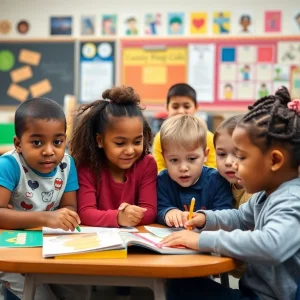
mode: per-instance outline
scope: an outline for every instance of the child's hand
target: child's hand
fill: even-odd
[[[186,227],[185,225],[188,220],[189,214],[189,212],[188,211],[184,211],[183,213],[182,211],[182,220],[185,227]],[[195,218],[198,214],[199,213],[193,212],[192,217],[193,218]]]
[[[139,224],[144,215],[144,214],[147,210],[146,208],[142,208],[138,206],[134,205],[131,205],[127,203],[122,203],[119,208],[119,213],[117,219],[118,224],[121,226],[125,226],[130,227],[135,226]]]
[[[170,247],[180,245],[182,245],[188,248],[195,249],[193,250],[198,250],[198,248],[199,234],[191,231],[186,230],[182,230],[178,232],[176,232],[164,238],[160,243],[163,246]]]
[[[169,211],[168,211],[165,216],[165,220],[166,224],[170,227],[174,227],[178,228],[179,227],[183,227],[184,223],[183,222],[183,213],[181,210],[177,209],[173,209]]]
[[[60,228],[66,231],[70,230],[74,231],[77,226],[81,223],[80,219],[77,213],[73,211],[66,208],[62,208],[49,212],[47,212],[45,225],[46,227],[55,228]]]
[[[187,220],[184,224],[185,228],[189,227],[193,229],[196,227],[203,227],[205,225],[206,221],[206,215],[202,213],[193,213],[193,216],[191,220]]]

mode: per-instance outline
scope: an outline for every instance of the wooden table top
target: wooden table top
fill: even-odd
[[[68,274],[87,275],[124,276],[135,276],[159,278],[171,278],[200,277],[227,272],[236,268],[237,264],[235,259],[210,255],[197,254],[193,255],[164,255],[153,253],[128,253],[128,257],[124,259],[85,259],[63,260],[48,258],[46,259],[42,257],[42,247],[37,248],[0,248],[0,270],[5,272],[26,273]]]

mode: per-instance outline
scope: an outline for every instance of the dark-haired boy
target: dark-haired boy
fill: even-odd
[[[170,87],[168,91],[166,104],[168,112],[168,117],[170,117],[179,114],[183,114],[194,115],[197,111],[197,100],[196,91],[189,85],[185,83],[179,83]],[[160,132],[158,132],[155,137],[153,143],[153,155],[156,161],[158,169],[158,173],[167,167],[166,166],[162,153],[162,150],[160,138]],[[209,150],[207,160],[205,164],[206,166],[216,168],[216,154],[214,149],[213,140],[213,133],[207,130],[207,147]]]
[[[77,211],[76,191],[78,187],[77,173],[73,159],[65,153],[66,141],[66,119],[63,110],[55,101],[44,98],[34,98],[24,102],[18,106],[15,115],[15,135],[14,140],[15,150],[6,153],[0,157],[0,229],[23,229],[43,226],[73,231],[81,223]],[[35,299],[57,299],[56,297],[67,299],[89,299],[89,287],[53,285],[39,285]],[[5,282],[13,293],[22,298],[24,283],[24,277],[19,274],[0,272],[0,280]]]

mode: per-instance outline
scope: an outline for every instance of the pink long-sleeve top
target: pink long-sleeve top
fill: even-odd
[[[119,205],[124,202],[142,207],[147,209],[139,225],[151,224],[155,222],[157,211],[157,194],[156,189],[157,167],[154,159],[151,155],[147,155],[143,158],[134,163],[132,167],[126,171],[126,179],[124,183],[115,182],[107,168],[103,168],[97,183],[96,177],[87,166],[78,167],[79,190],[77,191],[78,211],[82,225],[101,227],[119,227],[117,220],[118,210]]]

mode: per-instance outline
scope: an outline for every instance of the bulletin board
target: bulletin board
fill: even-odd
[[[115,82],[115,41],[98,41],[94,40],[86,40],[80,42],[80,69],[79,82],[80,80],[79,89],[79,101],[82,103],[87,103],[97,99],[102,99],[102,95],[103,91],[114,86]]]
[[[140,40],[121,40],[122,72],[121,83],[133,86],[141,96],[142,102],[148,107],[165,105],[168,88],[173,84],[181,82],[189,83],[197,92],[198,102],[202,110],[244,110],[257,99],[273,93],[282,85],[288,86],[293,97],[300,97],[300,36],[278,37],[240,37],[236,38],[230,37],[191,39],[162,39]]]
[[[1,84],[0,97],[0,106],[15,106],[28,99],[34,97],[47,97],[52,99],[63,105],[65,95],[68,94],[74,95],[74,74],[75,52],[75,40],[38,40],[28,41],[0,40],[0,80]]]

